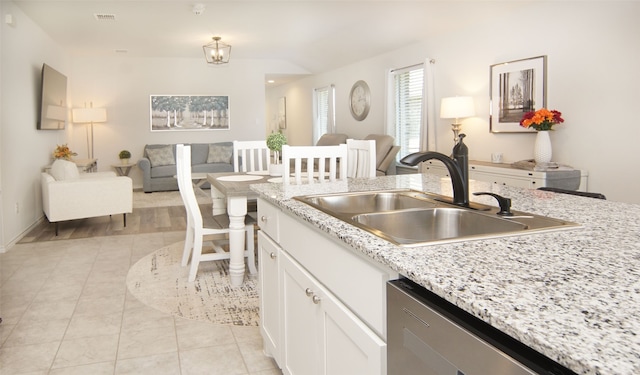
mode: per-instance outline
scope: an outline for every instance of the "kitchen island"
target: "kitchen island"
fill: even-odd
[[[483,240],[407,248],[399,247],[291,198],[295,196],[322,193],[406,188],[452,196],[450,180],[424,174],[416,174],[353,180],[348,183],[330,183],[300,186],[284,186],[280,184],[258,184],[251,187],[266,201],[280,208],[284,213],[310,225],[325,236],[341,243],[358,253],[412,280],[441,297],[579,374],[627,374],[640,373],[640,227],[640,206],[491,184],[470,180],[470,192],[486,191],[512,198],[512,209],[580,223],[581,227],[568,230]],[[496,206],[492,197],[470,196],[471,201]]]

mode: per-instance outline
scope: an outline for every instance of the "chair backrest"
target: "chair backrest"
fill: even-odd
[[[376,177],[376,144],[375,140],[362,140],[346,139],[348,152],[347,159],[347,176],[353,178],[371,178]]]
[[[394,145],[395,140],[392,136],[384,134],[369,134],[363,139],[368,140],[376,140],[376,168],[379,174],[386,174],[392,163],[395,163],[395,157],[401,148]]]
[[[315,178],[320,182],[342,180],[346,180],[347,176],[347,144],[342,144],[334,146],[296,146],[282,145],[283,174],[283,184],[290,184],[291,173],[295,174],[293,177],[296,184],[301,184],[305,178],[306,182],[313,183]],[[314,165],[318,165],[317,174],[314,174]],[[328,161],[329,167],[327,173],[325,165]],[[294,170],[290,171],[293,163]],[[303,160],[306,162],[303,169]]]
[[[316,143],[316,146],[332,146],[341,144],[345,144],[348,137],[346,134],[336,133],[326,133],[320,137]]]
[[[191,177],[191,147],[187,145],[179,144],[176,147],[176,165],[178,185],[183,202],[189,219],[195,228],[202,228],[203,224],[202,215],[198,205]]]
[[[264,139],[260,141],[233,141],[233,156],[234,172],[245,172],[268,171],[270,163],[270,151]]]

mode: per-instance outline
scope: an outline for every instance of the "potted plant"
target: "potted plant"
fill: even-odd
[[[273,163],[269,167],[270,175],[275,176],[281,176],[283,172],[283,167],[280,163],[280,154],[283,145],[287,144],[287,140],[285,135],[280,132],[272,132],[267,138],[266,142],[268,147],[273,153]]]
[[[122,164],[129,164],[130,156],[131,158],[131,153],[127,150],[121,150],[119,154],[119,159],[120,159]]]

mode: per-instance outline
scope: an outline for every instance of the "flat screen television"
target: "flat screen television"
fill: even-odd
[[[37,129],[48,130],[55,130],[64,129],[66,124],[68,111],[67,106],[67,77],[46,64],[43,64],[41,78],[41,98],[40,115],[38,118]]]

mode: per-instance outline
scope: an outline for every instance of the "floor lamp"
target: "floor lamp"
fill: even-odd
[[[91,107],[87,108],[77,108],[72,110],[73,122],[76,123],[90,123],[90,138],[87,134],[87,146],[89,153],[89,158],[93,160],[94,156],[93,125],[95,123],[107,122],[106,109],[104,108],[93,108],[91,104]]]

